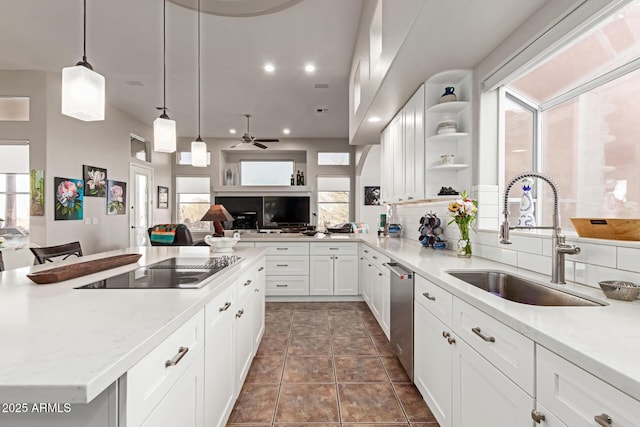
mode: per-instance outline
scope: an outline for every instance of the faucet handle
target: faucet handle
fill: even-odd
[[[578,247],[572,244],[559,243],[558,245],[557,243],[557,251],[560,253],[570,255],[576,255],[581,253],[581,251],[580,247]]]
[[[503,244],[511,244],[511,242],[509,238],[509,232],[510,228],[508,219],[505,219],[501,225],[500,228],[500,243]]]

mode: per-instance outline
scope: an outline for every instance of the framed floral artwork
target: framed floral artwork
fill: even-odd
[[[107,169],[87,165],[83,165],[83,176],[85,184],[85,188],[84,193],[86,197],[106,197],[107,173]]]
[[[113,180],[107,180],[107,215],[122,215],[126,213],[126,182],[115,181]]]
[[[168,209],[169,201],[169,188],[167,187],[162,186],[158,186],[158,208],[161,209]]]
[[[80,179],[74,179],[55,177],[54,180],[55,206],[55,220],[83,220],[84,181]]]
[[[30,216],[44,216],[44,170],[39,170],[31,169],[30,174]]]

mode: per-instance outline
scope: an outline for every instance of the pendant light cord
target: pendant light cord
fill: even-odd
[[[167,107],[166,106],[166,0],[164,0],[163,3],[163,114],[167,115],[166,114]]]
[[[86,0],[84,0],[83,19],[83,62],[87,64],[86,47],[86,27],[87,21],[86,4]]]
[[[201,85],[200,78],[201,80],[200,49],[200,0],[198,0],[198,21],[197,25],[198,31],[198,35],[197,39],[198,43],[198,54],[197,58],[198,64],[198,137],[200,140],[201,118]]]

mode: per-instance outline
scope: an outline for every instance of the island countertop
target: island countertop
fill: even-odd
[[[266,251],[261,248],[239,248],[234,252],[245,259],[209,279],[209,283],[198,289],[111,289],[79,290],[74,288],[135,269],[173,256],[219,256],[206,247],[176,247],[144,247],[106,252],[63,262],[71,263],[127,253],[141,253],[143,258],[137,263],[54,284],[36,285],[25,276],[30,272],[51,268],[51,264],[11,270],[0,273],[0,339],[3,349],[0,355],[0,402],[53,402],[88,403],[202,308],[219,292],[221,285],[259,260]]]

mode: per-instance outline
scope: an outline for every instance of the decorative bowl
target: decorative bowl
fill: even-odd
[[[232,252],[234,247],[239,239],[227,237],[218,237],[206,236],[204,240],[208,245],[215,248],[216,252],[222,252],[220,253],[228,252]]]
[[[599,284],[606,297],[608,298],[625,301],[634,301],[640,293],[640,286],[634,283],[625,281],[612,280],[610,281],[600,281]]]

